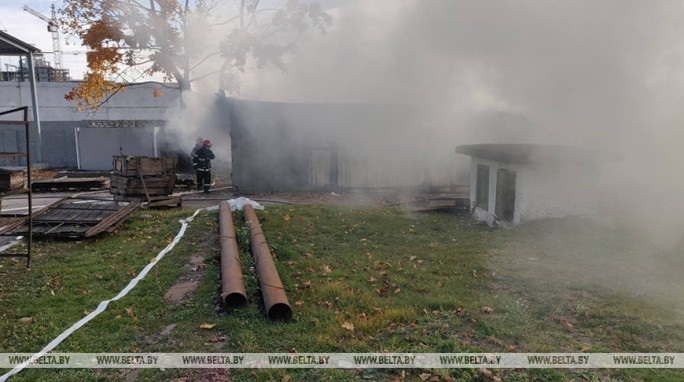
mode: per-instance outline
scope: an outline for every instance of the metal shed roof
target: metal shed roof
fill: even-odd
[[[456,147],[456,153],[492,160],[505,163],[524,163],[570,161],[577,162],[595,162],[601,160],[614,160],[620,157],[610,153],[603,153],[591,149],[566,146],[535,144],[475,144],[471,145],[463,145]]]
[[[25,56],[28,66],[29,77],[28,79],[31,96],[31,100],[33,119],[37,132],[35,141],[36,147],[34,159],[35,158],[36,162],[41,162],[42,156],[42,136],[39,112],[34,64],[34,53],[41,53],[40,49],[32,45],[22,41],[4,32],[0,31],[0,56]]]
[[[4,32],[0,31],[0,55],[25,55],[30,52],[34,53],[39,52],[41,50],[32,45],[24,42]]]

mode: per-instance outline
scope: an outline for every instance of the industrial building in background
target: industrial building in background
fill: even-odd
[[[36,54],[34,66],[35,74],[35,80],[38,82],[64,82],[71,81],[69,69],[52,67],[50,62],[46,60],[42,54]],[[3,63],[4,70],[0,71],[0,81],[9,82],[24,82],[28,80],[29,76],[28,66],[25,59],[21,58],[17,64]]]

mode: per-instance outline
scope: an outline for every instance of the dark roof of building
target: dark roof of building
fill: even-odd
[[[4,32],[0,31],[0,55],[24,55],[30,52],[39,52],[41,50],[32,45],[24,42]]]
[[[532,144],[475,144],[473,145],[463,145],[456,147],[456,152],[462,154],[505,163],[521,163],[571,161],[591,162],[603,159],[616,159],[616,156],[596,151],[591,149],[575,147],[554,145]]]

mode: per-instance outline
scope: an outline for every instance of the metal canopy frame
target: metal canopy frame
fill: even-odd
[[[41,50],[32,45],[22,41],[4,32],[0,31],[0,56],[21,56],[26,57],[29,74],[28,80],[30,89],[33,119],[36,126],[35,147],[36,147],[35,158],[36,162],[42,162],[42,136],[37,95],[36,79],[34,53],[41,53]]]
[[[42,52],[38,48],[20,40],[4,32],[0,31],[0,56],[22,56],[26,58],[29,74],[29,85],[30,89],[33,119],[36,126],[36,153],[35,158],[39,163],[42,159],[42,137],[38,105],[36,81],[34,65],[34,54]],[[28,189],[28,220],[29,224],[28,243],[28,248],[26,253],[0,253],[0,257],[27,257],[27,268],[30,267],[31,254],[32,248],[32,234],[33,218],[32,203],[31,170],[30,129],[28,118],[28,105],[18,108],[6,111],[0,112],[0,116],[7,114],[23,111],[23,121],[4,121],[0,120],[0,125],[23,125],[25,129],[26,139],[26,151],[23,153],[11,153],[3,155],[12,157],[25,156],[26,158]]]
[[[33,213],[32,198],[31,175],[30,133],[28,115],[28,106],[22,107],[2,112],[0,112],[0,116],[21,111],[23,112],[23,121],[6,121],[0,120],[0,124],[7,125],[24,125],[26,140],[26,152],[8,153],[0,153],[0,156],[11,157],[25,157],[26,159],[28,190],[28,245],[26,253],[0,253],[0,257],[26,257],[27,261],[26,265],[29,269],[32,249],[33,227]]]

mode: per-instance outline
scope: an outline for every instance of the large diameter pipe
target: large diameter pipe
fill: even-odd
[[[220,246],[221,250],[221,266],[222,298],[227,306],[239,306],[247,304],[246,292],[243,280],[242,269],[230,206],[228,202],[222,201],[219,205]]]
[[[250,205],[244,205],[243,210],[244,217],[250,232],[250,242],[251,248],[255,261],[257,274],[264,302],[267,317],[270,319],[290,320],[292,316],[292,311],[290,306],[281,281],[271,255],[269,248],[253,207]]]

